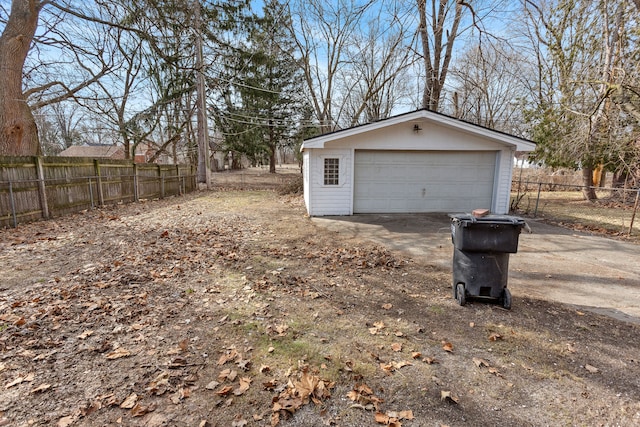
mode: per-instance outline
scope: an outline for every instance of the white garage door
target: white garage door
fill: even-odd
[[[354,213],[450,212],[468,212],[478,208],[491,208],[495,170],[496,152],[487,151],[477,152],[450,152],[368,151],[362,150],[355,153],[354,182]]]

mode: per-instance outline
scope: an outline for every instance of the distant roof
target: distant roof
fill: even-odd
[[[100,158],[105,158],[124,159],[124,152],[121,147],[110,145],[92,146],[84,145],[82,146],[71,146],[60,153],[59,156],[68,157],[77,157]]]

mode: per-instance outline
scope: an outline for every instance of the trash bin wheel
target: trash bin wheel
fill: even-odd
[[[505,288],[503,294],[502,300],[502,304],[503,308],[507,309],[511,309],[512,299],[509,289]]]
[[[464,306],[466,304],[466,300],[465,287],[463,283],[458,283],[456,286],[456,299],[458,303],[460,306]]]

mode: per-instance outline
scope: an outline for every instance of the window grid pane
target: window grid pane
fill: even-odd
[[[324,185],[339,185],[339,158],[324,158]]]

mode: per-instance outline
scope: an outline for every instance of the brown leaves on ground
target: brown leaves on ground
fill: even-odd
[[[499,377],[502,377],[502,375],[497,368],[493,367],[485,360],[480,358],[474,357],[472,360],[475,365],[480,368],[487,368],[488,372],[495,375]]]
[[[442,390],[440,394],[441,398],[442,401],[446,401],[451,403],[458,404],[459,402],[459,397],[455,394],[453,393],[449,390]]]
[[[405,419],[410,420],[414,419],[413,412],[409,410],[397,412],[395,411],[381,412],[381,405],[384,401],[384,400],[376,396],[370,387],[363,383],[357,383],[350,392],[347,393],[347,397],[351,400],[355,402],[350,408],[357,408],[369,411],[375,411],[374,418],[376,423],[396,427],[402,427],[401,420]]]
[[[390,411],[385,413],[377,412],[375,415],[375,419],[376,423],[388,426],[395,427],[401,427],[402,425],[401,420],[405,419],[410,420],[414,420],[413,412],[410,410],[395,412],[397,411]]]
[[[384,402],[384,400],[376,396],[373,391],[370,387],[363,383],[358,383],[352,388],[354,389],[347,393],[347,397],[352,401],[357,402],[351,407],[356,407],[371,411],[373,410],[380,411],[380,404]]]
[[[311,373],[307,370],[303,370],[294,381],[290,379],[285,390],[273,399],[272,414],[271,423],[272,427],[278,425],[282,416],[287,416],[293,414],[302,406],[308,404],[312,401],[315,405],[320,405],[322,401],[328,399],[331,395],[330,391],[335,385],[334,383],[323,379]]]
[[[459,309],[450,295],[450,274],[423,261],[408,259],[377,246],[321,229],[303,215],[302,201],[293,203],[270,195],[204,193],[179,199],[102,209],[0,232],[0,407],[0,424],[79,425],[216,425],[278,425],[283,418],[317,416],[316,425],[459,425],[467,413],[455,391],[463,392],[480,424],[518,425],[548,411],[566,412],[586,426],[598,421],[584,414],[590,411],[624,426],[627,415],[636,413],[634,379],[639,375],[635,329],[556,305],[550,317],[547,303],[526,299],[511,313],[478,302]],[[614,367],[602,354],[612,348],[625,370]],[[615,396],[613,382],[629,391],[624,400]],[[329,396],[346,387],[350,391],[345,399]],[[506,395],[503,374],[516,384]],[[322,408],[301,411],[311,401]],[[319,369],[303,369],[300,362],[315,365]],[[498,419],[491,407],[501,408]],[[519,391],[533,389],[536,396]],[[606,366],[607,376],[597,374]]]

